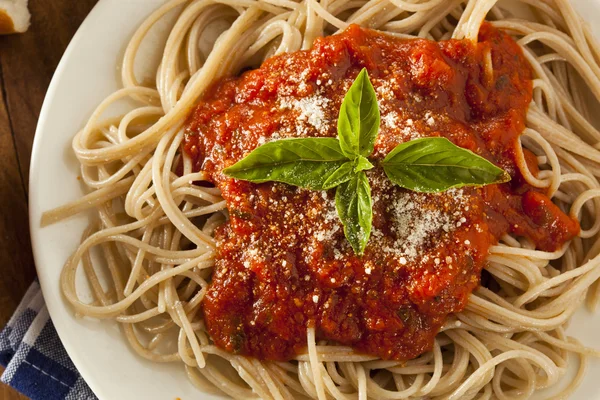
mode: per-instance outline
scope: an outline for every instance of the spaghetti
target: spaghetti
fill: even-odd
[[[80,315],[118,320],[132,348],[145,358],[159,362],[182,362],[191,380],[204,391],[224,393],[235,398],[283,399],[297,397],[351,399],[451,398],[529,398],[536,389],[554,385],[566,372],[568,355],[579,357],[578,376],[558,397],[568,397],[584,375],[587,357],[600,355],[564,334],[569,318],[587,296],[587,305],[594,309],[599,295],[600,259],[600,219],[596,217],[600,201],[600,132],[592,125],[587,99],[600,100],[600,47],[566,0],[523,0],[523,16],[511,14],[514,8],[497,1],[385,0],[364,1],[210,0],[172,0],[154,12],[138,29],[127,48],[122,69],[123,88],[103,101],[73,140],[73,148],[81,164],[81,177],[92,192],[78,201],[44,214],[42,224],[52,223],[89,208],[97,209],[98,218],[84,234],[81,245],[65,265],[60,281],[65,297]],[[482,285],[472,293],[465,309],[447,320],[434,342],[433,350],[407,362],[387,361],[354,352],[350,347],[317,342],[314,328],[307,328],[308,351],[290,362],[268,362],[231,354],[214,345],[199,312],[215,261],[214,230],[225,221],[226,205],[218,189],[198,183],[209,179],[205,172],[194,172],[191,159],[181,149],[187,115],[212,82],[254,66],[272,55],[310,48],[316,37],[333,34],[353,23],[397,36],[442,40],[451,38],[475,40],[485,19],[514,36],[534,71],[533,98],[527,117],[527,127],[520,139],[523,147],[534,153],[540,170],[531,172],[523,150],[516,155],[519,168],[528,185],[545,190],[559,207],[581,223],[580,235],[554,252],[537,250],[531,241],[506,235],[489,252],[485,269],[499,286],[494,292]],[[148,88],[137,81],[134,72],[137,52],[149,29],[171,11],[180,13],[166,43],[154,87]],[[82,264],[96,302],[84,304],[76,294],[75,273]],[[140,104],[120,118],[101,118],[108,106],[123,98],[132,98]],[[197,45],[211,29],[221,32],[207,50]],[[101,286],[100,268],[109,273],[110,289]]]

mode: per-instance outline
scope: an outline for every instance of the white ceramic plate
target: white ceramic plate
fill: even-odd
[[[81,26],[61,60],[48,91],[41,113],[34,142],[31,165],[29,198],[32,243],[38,273],[48,309],[65,348],[86,381],[101,400],[140,399],[151,400],[198,399],[217,399],[218,397],[202,394],[188,382],[183,366],[178,364],[154,364],[139,357],[130,350],[115,322],[76,318],[62,297],[59,288],[59,275],[65,261],[78,245],[81,233],[87,224],[88,216],[82,215],[42,229],[39,225],[42,212],[76,199],[82,195],[83,189],[77,178],[79,168],[71,149],[71,138],[83,125],[98,103],[119,87],[119,66],[126,45],[137,27],[163,0],[101,0]],[[590,346],[600,347],[597,334],[600,330],[600,316],[581,310],[573,320],[569,332]],[[600,362],[593,360],[584,381],[573,397],[578,400],[600,399]],[[600,0],[574,0],[579,12],[589,21],[600,21]],[[143,54],[151,65],[156,63],[157,56],[151,41]],[[158,42],[168,29],[168,25],[156,28],[152,39]],[[597,24],[592,27],[599,38],[600,28]]]

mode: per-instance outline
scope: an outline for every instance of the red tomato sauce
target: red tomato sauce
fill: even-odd
[[[488,250],[506,233],[529,238],[540,250],[553,251],[578,234],[580,225],[563,213],[544,193],[526,184],[517,167],[515,152],[532,96],[531,69],[518,46],[508,35],[484,23],[477,43],[464,40],[433,41],[399,39],[352,25],[339,35],[318,39],[312,49],[270,58],[259,68],[216,83],[201,99],[188,121],[184,149],[193,159],[195,169],[207,171],[227,202],[230,219],[217,230],[216,268],[202,307],[207,328],[216,345],[232,353],[284,361],[305,350],[307,326],[315,326],[317,339],[351,346],[358,351],[393,360],[409,360],[430,349],[435,336],[449,314],[462,311],[472,290],[478,286]],[[381,127],[372,159],[376,163],[400,143],[419,137],[443,136],[458,145],[478,153],[508,171],[513,179],[508,183],[484,187],[456,189],[440,194],[413,193],[392,185],[379,168],[368,171],[374,206],[373,232],[363,257],[353,254],[335,212],[334,192],[311,191],[277,183],[254,184],[228,178],[220,172],[268,140],[292,137],[335,137],[339,108],[346,92],[362,67],[366,67],[376,90],[381,113]],[[534,155],[526,151],[526,158],[534,174],[538,170]]]

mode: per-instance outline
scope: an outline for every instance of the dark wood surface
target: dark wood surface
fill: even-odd
[[[81,23],[98,0],[29,0],[29,7],[33,18],[28,33],[0,37],[0,85],[1,89],[0,106],[0,296],[0,329],[6,324],[35,275],[29,237],[27,199],[30,156],[36,124],[46,91],[56,67],[69,42]],[[0,383],[0,400],[26,399],[21,395]]]

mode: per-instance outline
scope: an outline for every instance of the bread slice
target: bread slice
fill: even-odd
[[[28,9],[28,0],[0,0],[0,34],[5,34],[25,32],[28,28],[30,24],[30,18],[31,16]]]

